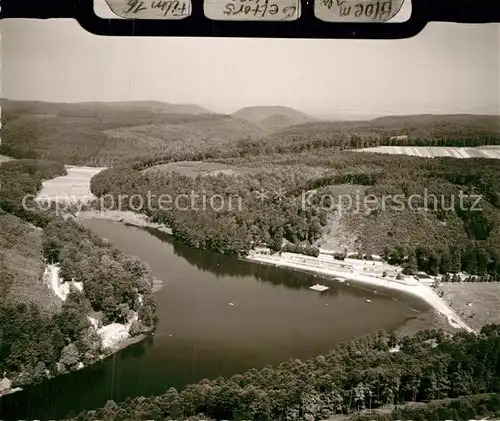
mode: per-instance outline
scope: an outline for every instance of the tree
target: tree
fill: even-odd
[[[110,296],[105,297],[103,301],[102,302],[101,308],[104,314],[109,322],[113,322],[117,320],[118,303],[113,295],[108,295]]]
[[[66,367],[71,370],[76,368],[79,362],[79,357],[80,355],[77,348],[75,344],[69,344],[62,350],[61,355],[59,362],[61,363]]]
[[[451,259],[449,269],[450,273],[455,273],[455,274],[461,271],[462,263],[462,253],[460,249],[455,247],[452,251],[451,255]]]
[[[84,314],[79,309],[72,306],[63,306],[61,313],[55,316],[56,321],[60,331],[66,344],[73,342],[87,329],[90,327],[90,323]]]
[[[115,320],[119,323],[127,323],[128,321],[130,311],[129,305],[125,303],[120,303],[122,304],[119,304],[115,314],[116,314]]]
[[[407,275],[411,275],[415,274],[418,268],[417,267],[417,261],[415,252],[412,250],[409,255],[408,260],[403,269],[403,273]]]
[[[477,272],[477,266],[478,264],[477,259],[477,255],[476,251],[470,243],[467,247],[463,256],[462,263],[462,267],[463,271],[472,274],[476,274]]]
[[[142,333],[142,329],[140,324],[137,320],[133,320],[130,327],[129,332],[131,336],[136,336]]]
[[[393,250],[390,253],[388,262],[393,265],[397,265],[401,264],[404,260],[404,253],[401,247],[398,246]]]
[[[441,255],[441,259],[440,263],[439,272],[442,274],[447,274],[451,272],[452,260],[452,256],[450,252],[448,251],[444,251]]]
[[[426,247],[418,246],[415,252],[416,254],[417,266],[419,270],[427,273],[429,269],[429,252]]]
[[[427,268],[427,273],[434,276],[438,275],[439,271],[439,268],[440,264],[438,255],[434,252],[431,252],[428,257]]]
[[[477,274],[480,275],[485,275],[488,271],[489,256],[484,248],[478,248],[480,249],[476,249],[477,265]]]
[[[165,413],[172,419],[182,419],[183,415],[182,407],[180,402],[179,395],[176,389],[172,387],[170,387],[165,394],[156,399],[157,404],[161,409]]]

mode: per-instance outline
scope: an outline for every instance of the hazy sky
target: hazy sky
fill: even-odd
[[[348,112],[383,114],[395,113],[453,113],[457,112],[500,113],[500,24],[472,25],[445,23],[431,23],[415,38],[404,40],[320,40],[172,38],[139,38],[99,37],[86,32],[73,20],[16,20],[1,20],[2,44],[2,97],[14,99],[71,102],[94,101],[156,100],[175,103],[196,103],[218,112],[231,112],[246,105],[287,105],[310,113],[329,114]]]

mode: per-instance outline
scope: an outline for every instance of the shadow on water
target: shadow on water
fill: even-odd
[[[172,236],[156,229],[155,228],[139,228],[145,231],[162,241],[168,243],[173,247],[173,251],[175,255],[182,258],[202,272],[208,272],[222,278],[226,276],[237,278],[252,277],[259,281],[271,283],[274,285],[282,285],[294,289],[309,289],[310,286],[317,282],[316,276],[306,272],[270,265],[256,263],[243,260],[236,257],[223,255],[210,251],[194,249],[174,240]],[[331,287],[334,287],[339,284],[334,279],[321,278],[321,282]],[[333,288],[318,294],[322,295],[336,295],[339,289]]]
[[[154,336],[147,336],[146,338],[139,342],[123,349],[119,355],[123,360],[128,359],[139,359],[144,356],[148,347],[153,345],[154,340]]]

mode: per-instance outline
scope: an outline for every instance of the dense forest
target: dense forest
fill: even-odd
[[[380,332],[344,344],[327,355],[319,356],[305,361],[293,360],[259,370],[253,369],[227,379],[203,380],[180,391],[170,388],[164,395],[129,399],[117,404],[111,400],[100,410],[84,411],[72,420],[178,420],[203,414],[199,419],[238,420],[324,420],[337,414],[350,414],[364,410],[373,410],[383,406],[413,402],[424,402],[482,394],[497,394],[475,402],[472,408],[464,400],[441,406],[441,414],[435,413],[432,419],[445,419],[441,416],[498,413],[500,385],[500,326],[484,326],[479,335],[463,333],[451,336],[440,331],[421,331],[414,337],[400,337]],[[409,417],[416,414],[418,420],[433,412],[415,409],[398,410],[394,415]],[[361,418],[386,420],[395,419],[386,415],[379,418]]]
[[[363,252],[384,255],[391,263],[405,266],[405,272],[410,274],[419,270],[432,274],[466,272],[476,275],[490,274],[497,280],[500,269],[500,200],[500,161],[488,159],[457,160],[450,158],[429,159],[414,157],[371,155],[323,150],[321,154],[309,153],[274,155],[261,159],[257,157],[211,160],[223,168],[230,166],[232,172],[222,171],[214,175],[185,175],[175,169],[165,171],[161,165],[140,171],[125,165],[104,171],[92,179],[91,187],[94,194],[107,199],[101,202],[107,207],[111,205],[110,195],[117,208],[143,211],[156,221],[171,227],[176,238],[194,247],[209,249],[228,254],[244,254],[255,245],[266,245],[277,252],[286,244],[287,249],[315,255],[333,217],[339,217],[340,228],[355,239],[350,247]],[[163,195],[173,198],[192,193],[207,197],[223,196],[224,202],[241,205],[220,209],[212,207],[191,206],[187,200],[180,206],[163,207],[157,199]],[[338,199],[346,195],[360,202],[371,196],[386,204],[374,209],[343,208]],[[130,198],[135,195],[151,201],[144,207]],[[258,195],[262,190],[268,193],[265,199]],[[398,206],[411,201],[411,206]],[[475,195],[481,197],[477,205]],[[400,195],[400,205],[395,201]]]
[[[0,164],[0,181],[2,188],[0,192],[0,290],[2,298],[0,302],[0,372],[12,381],[12,387],[21,386],[76,369],[100,359],[108,350],[103,350],[100,338],[87,317],[92,316],[101,326],[114,322],[124,323],[133,318],[130,328],[131,336],[150,331],[155,325],[155,300],[151,290],[153,278],[149,267],[137,258],[125,255],[74,222],[33,208],[33,203],[22,203],[25,195],[35,195],[41,187],[42,180],[65,173],[64,165],[54,162],[31,160],[13,160]],[[46,263],[59,265],[61,277],[67,281],[80,282],[83,287],[83,292],[73,287],[65,301],[61,302],[44,282]]]

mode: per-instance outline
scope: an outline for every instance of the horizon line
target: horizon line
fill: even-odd
[[[401,113],[397,111],[367,111],[357,110],[307,111],[288,105],[276,104],[272,105],[264,104],[255,104],[242,106],[230,112],[221,112],[193,102],[169,102],[164,100],[150,99],[145,99],[102,101],[51,101],[35,99],[19,99],[4,97],[0,97],[0,101],[25,102],[25,103],[32,102],[48,104],[68,105],[89,104],[114,104],[155,103],[177,106],[194,106],[199,107],[213,114],[232,115],[246,108],[257,108],[255,107],[269,108],[278,107],[285,108],[305,114],[309,117],[326,118],[348,118],[357,116],[372,119],[383,117],[398,116],[402,117],[409,116],[423,116],[427,115],[446,116],[466,115],[479,116],[500,116],[500,111],[486,110],[488,111],[439,111],[417,112],[406,112]]]

